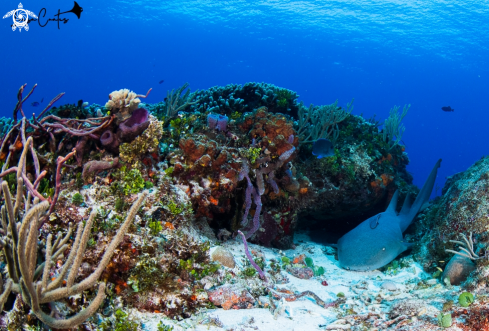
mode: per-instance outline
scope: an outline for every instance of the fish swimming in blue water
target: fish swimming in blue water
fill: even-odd
[[[158,82],[160,83],[158,84],[162,84],[164,81],[164,80],[162,80]]]
[[[39,106],[41,104],[39,102],[35,101],[36,102],[32,102],[31,105],[35,107]]]
[[[442,107],[441,109],[446,112],[452,112],[455,110],[449,106],[444,106],[446,107]]]
[[[313,147],[312,154],[315,155],[319,159],[326,157],[333,156],[334,154],[334,148],[332,142],[329,140],[324,138],[320,138],[313,143]]]

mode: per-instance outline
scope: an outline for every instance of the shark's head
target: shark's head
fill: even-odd
[[[399,241],[402,237],[395,214],[388,212],[383,212],[372,217],[363,222],[356,228],[345,235],[338,241],[338,259],[341,267],[348,270],[361,271],[367,271],[376,269],[383,266],[391,261],[402,251],[405,249]]]

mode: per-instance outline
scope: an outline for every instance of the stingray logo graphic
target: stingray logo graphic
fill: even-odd
[[[36,15],[30,11],[23,9],[23,5],[19,2],[18,8],[9,12],[5,15],[4,14],[3,19],[7,18],[11,16],[12,16],[13,20],[12,30],[14,31],[18,28],[20,33],[23,27],[27,32],[29,30],[29,26],[28,24],[29,20],[29,16],[30,16],[37,19]]]

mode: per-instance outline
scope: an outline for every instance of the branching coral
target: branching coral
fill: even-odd
[[[318,107],[315,107],[311,104],[308,109],[301,103],[299,107],[299,118],[297,131],[300,138],[300,143],[303,144],[312,142],[320,138],[330,138],[333,142],[338,138],[339,132],[338,123],[339,123],[346,119],[353,109],[353,99],[347,106],[346,111],[336,105],[338,101],[330,105],[326,105]]]
[[[398,144],[402,140],[402,136],[405,130],[405,126],[401,123],[403,118],[405,117],[411,105],[404,106],[401,114],[398,113],[399,107],[395,106],[390,110],[390,114],[388,118],[384,121],[383,132],[383,137],[384,141],[388,143],[391,149]]]
[[[23,91],[26,85],[22,85],[17,94],[18,101],[14,111],[14,119],[8,132],[0,140],[0,161],[4,161],[3,166],[3,171],[10,167],[10,163],[15,161],[31,136],[34,140],[30,145],[29,150],[33,160],[35,179],[40,180],[61,167],[66,167],[65,163],[74,153],[69,155],[60,165],[56,160],[55,155],[71,150],[76,140],[77,154],[77,162],[81,167],[84,152],[87,148],[87,142],[91,139],[98,139],[101,132],[112,124],[113,120],[111,116],[84,119],[62,118],[52,115],[44,116],[53,104],[65,94],[61,93],[50,101],[46,107],[38,116],[34,116],[30,119],[26,118],[22,108],[23,104],[33,92],[37,85],[32,88],[28,95],[22,98]],[[21,120],[17,122],[18,111],[22,116]],[[32,192],[30,182],[24,182]],[[40,171],[43,166],[45,171]]]
[[[265,106],[273,113],[279,112],[289,114],[292,116],[297,116],[298,106],[297,100],[298,95],[294,92],[287,89],[278,87],[272,84],[251,82],[243,85],[231,84],[224,86],[215,86],[208,89],[195,92],[195,104],[190,106],[190,111],[197,111],[203,113],[209,111],[229,115],[249,112],[260,107]]]
[[[472,232],[471,231],[468,239],[464,234],[461,234],[461,236],[464,240],[464,242],[454,240],[450,240],[450,242],[455,243],[460,245],[459,249],[460,251],[459,252],[449,249],[447,249],[444,251],[452,253],[468,258],[472,260],[476,260],[480,258],[474,251],[473,244],[472,236]]]
[[[194,94],[190,95],[190,88],[185,92],[183,96],[181,95],[185,89],[189,87],[189,83],[185,83],[185,84],[176,90],[168,91],[166,101],[166,117],[169,118],[173,117],[177,114],[179,110],[185,109],[188,106],[195,104],[197,102],[192,102],[193,98],[194,98]]]
[[[83,322],[97,310],[105,296],[105,283],[99,284],[97,295],[87,308],[64,320],[59,320],[44,312],[39,305],[70,297],[93,287],[108,263],[114,251],[118,246],[147,194],[142,194],[129,212],[127,217],[109,246],[94,272],[79,283],[75,284],[75,279],[84,254],[89,237],[92,223],[97,213],[93,211],[85,225],[81,221],[77,227],[76,237],[69,254],[58,276],[50,280],[50,271],[53,263],[60,259],[62,253],[68,248],[67,243],[73,233],[71,224],[67,235],[62,238],[60,233],[54,242],[51,234],[47,237],[45,251],[45,263],[38,264],[37,258],[39,229],[42,224],[42,217],[50,207],[50,203],[46,200],[41,202],[37,196],[33,198],[33,194],[30,190],[24,195],[25,187],[24,175],[26,156],[31,140],[25,146],[17,168],[17,191],[15,205],[6,181],[2,183],[2,189],[5,202],[1,209],[1,222],[3,235],[0,239],[9,272],[9,277],[2,291],[0,298],[0,306],[1,310],[10,292],[20,293],[25,304],[30,306],[34,314],[46,324],[54,328],[70,328]],[[24,213],[20,224],[16,223],[22,214],[23,209]],[[22,209],[22,201],[26,202]]]

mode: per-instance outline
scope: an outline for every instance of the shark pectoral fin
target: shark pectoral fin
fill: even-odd
[[[401,242],[401,247],[403,247],[402,252],[406,251],[407,250],[411,249],[415,246],[414,245],[413,243],[409,243],[403,240]]]

